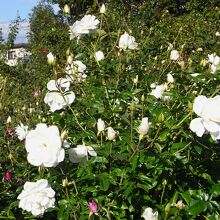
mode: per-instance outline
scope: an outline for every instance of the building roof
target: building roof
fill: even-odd
[[[17,43],[19,44],[14,44],[11,48],[11,49],[22,48],[28,48],[28,44],[26,43]]]

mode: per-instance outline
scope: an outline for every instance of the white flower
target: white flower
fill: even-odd
[[[115,140],[116,136],[116,132],[115,131],[112,127],[108,127],[107,130],[107,139],[111,141],[114,140]]]
[[[218,31],[214,34],[219,37],[220,36],[220,32]]]
[[[197,136],[202,137],[204,133],[210,133],[210,134],[214,141],[220,139],[220,96],[218,95],[213,98],[208,98],[204,96],[200,95],[194,100],[193,109],[193,110],[199,117],[192,120],[190,124],[190,129],[194,132],[195,132]]]
[[[212,98],[208,98],[204,96],[200,95],[194,100],[193,109],[196,114],[201,117],[208,120],[220,123],[220,96],[218,95]]]
[[[96,61],[100,61],[104,59],[104,53],[102,51],[98,51],[95,53],[95,57]]]
[[[174,79],[171,73],[168,73],[167,76],[167,82],[170,83],[174,83]]]
[[[55,65],[55,60],[56,60],[54,55],[50,52],[51,53],[47,54],[48,63],[53,65],[54,63]]]
[[[68,150],[69,154],[69,158],[71,162],[75,163],[84,162],[88,161],[88,153],[91,156],[97,156],[97,154],[91,146],[79,145],[78,144],[76,148],[72,148]]]
[[[211,72],[212,74],[216,72],[218,70],[220,70],[220,57],[218,56],[214,53],[210,55],[208,55],[208,62],[212,63],[211,64],[210,69],[211,67]]]
[[[6,124],[12,123],[10,122],[12,121],[10,116],[9,115],[6,121]]]
[[[42,216],[47,209],[50,208],[54,208],[55,206],[55,191],[51,188],[46,179],[41,179],[36,182],[27,182],[24,184],[24,188],[17,198],[19,200],[19,207],[28,212],[30,212],[35,216]]]
[[[67,58],[67,63],[71,65],[73,63],[73,59],[72,55],[69,55]]]
[[[63,142],[63,146],[64,148],[68,148],[72,145],[71,144],[69,141],[65,140]]]
[[[212,63],[210,67],[212,75],[214,73],[218,70],[220,69],[219,66],[217,66],[213,64]]]
[[[102,4],[101,8],[100,9],[100,13],[103,14],[107,11],[106,10],[105,4]]]
[[[158,212],[154,212],[154,214],[152,208],[149,207],[145,209],[144,212],[141,217],[142,217],[146,220],[158,220]]]
[[[197,119],[193,119],[190,123],[190,129],[194,132],[195,132],[198,137],[202,137],[206,130],[202,122],[203,122],[203,119],[201,118],[195,118]]]
[[[138,128],[138,132],[140,136],[139,137],[140,141],[143,137],[143,136],[147,134],[149,129],[150,123],[148,121],[148,117],[144,117],[144,119],[143,117],[140,125]]]
[[[70,86],[70,82],[66,79],[64,78],[60,78],[56,80],[50,80],[47,84],[47,89],[52,92],[53,91],[60,91],[64,92],[68,91]]]
[[[70,8],[66,3],[63,9],[63,10],[65,14],[69,14],[70,12]]]
[[[173,44],[172,44],[168,42],[168,46],[167,50],[172,50],[173,48]]]
[[[169,87],[168,83],[163,83],[165,84],[158,85],[153,89],[152,90],[150,94],[156,98],[158,99],[162,99],[163,101],[167,101],[171,99],[171,97],[169,96],[165,96],[164,93],[166,91],[170,88]]]
[[[21,140],[21,141],[25,139],[28,133],[28,126],[24,126],[21,122],[20,125],[18,125],[15,129],[15,131],[17,135],[19,140]]]
[[[124,50],[129,49],[136,49],[138,45],[139,44],[135,42],[135,38],[132,36],[131,36],[125,32],[125,33],[120,36],[119,43],[119,48]]]
[[[175,61],[179,59],[180,56],[178,51],[176,50],[172,50],[170,54],[170,59]]]
[[[210,55],[208,53],[208,62],[209,62],[217,66],[220,64],[220,57],[218,56],[214,53]]]
[[[51,126],[47,127],[47,125],[42,123],[41,123],[36,126],[35,130],[32,130],[27,134],[25,143],[25,147],[28,154],[27,157],[28,162],[33,165],[36,166],[52,167],[56,167],[60,162],[64,160],[65,153],[63,148],[61,147],[62,145],[60,134],[58,129],[57,126]]]
[[[84,72],[85,72],[86,68],[86,65],[81,62],[82,61],[77,60],[76,61],[72,61],[74,62],[70,65],[67,65],[66,69],[67,79],[71,82],[77,82],[81,83],[81,82],[85,81],[85,80],[87,76]]]
[[[138,75],[136,75],[136,76],[133,80],[134,84],[137,84],[138,82]]]
[[[57,79],[59,80],[50,80],[47,84],[47,89],[50,91],[46,93],[44,100],[44,102],[50,106],[50,111],[53,112],[57,110],[63,109],[67,106],[71,104],[75,99],[75,94],[71,91],[69,91],[70,82],[66,79],[62,78]]]
[[[75,94],[71,91],[64,95],[58,92],[48,92],[45,97],[44,100],[44,102],[50,106],[50,110],[51,112],[55,112],[57,110],[63,109],[67,106],[71,104],[75,99]]]
[[[193,76],[191,77],[196,77],[200,75],[200,73],[194,73],[189,75]]]
[[[99,117],[97,124],[98,134],[101,132],[105,130],[105,122],[100,118]]]
[[[152,88],[152,92],[150,94],[158,99],[162,98],[164,90],[164,88],[163,84],[161,85],[157,85],[153,90]]]
[[[155,87],[156,89],[156,85],[157,84],[154,83],[150,84],[150,88],[154,89]]]
[[[162,96],[162,98],[160,98],[164,101],[168,101],[172,99],[171,98],[170,96]]]
[[[80,37],[86,34],[88,34],[95,31],[98,28],[99,22],[100,24],[99,20],[97,20],[95,16],[91,15],[85,15],[79,22],[78,20],[71,26],[70,27],[70,40],[76,38],[80,39]]]

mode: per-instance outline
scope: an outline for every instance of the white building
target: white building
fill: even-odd
[[[19,60],[23,60],[27,59],[30,55],[30,52],[28,50],[28,45],[24,43],[19,43],[21,44],[16,44],[10,49],[8,51],[6,55],[6,64],[10,66],[16,66]]]

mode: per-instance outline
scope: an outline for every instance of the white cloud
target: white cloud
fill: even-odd
[[[58,4],[54,4],[50,5],[52,6],[55,14],[57,14],[57,13],[60,9],[60,8]]]
[[[26,37],[29,30],[29,23],[28,21],[24,21],[20,23],[19,28],[19,32],[16,38],[15,43],[23,43],[27,42],[27,37]],[[0,21],[0,28],[2,28],[2,31],[4,40],[6,40],[8,35],[9,30],[9,26],[10,22],[8,21]]]

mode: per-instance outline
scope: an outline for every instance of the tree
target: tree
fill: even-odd
[[[59,17],[54,14],[54,10],[53,9],[50,5],[41,3],[32,9],[32,12],[30,16],[30,25],[29,42],[32,54],[38,53],[37,54],[44,48],[48,51],[53,52],[56,54],[60,54],[64,52],[67,48],[67,44],[63,45],[69,39],[67,26],[64,24],[62,18]]]

